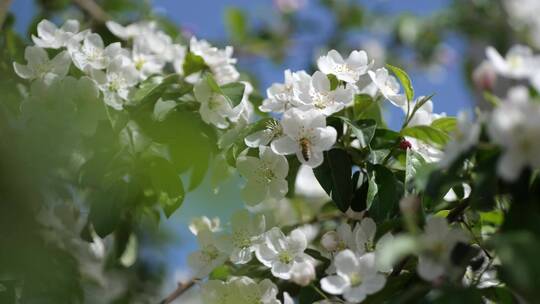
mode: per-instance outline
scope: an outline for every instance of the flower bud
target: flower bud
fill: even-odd
[[[485,91],[485,90],[489,91],[493,90],[497,80],[497,74],[492,64],[488,61],[483,61],[478,67],[477,66],[473,72],[472,78],[475,86],[480,90]]]
[[[300,263],[296,263],[293,267],[291,274],[291,280],[295,283],[301,286],[305,286],[309,285],[312,281],[316,279],[316,272],[314,262],[307,260]]]
[[[420,207],[420,201],[418,197],[414,195],[410,195],[405,197],[400,200],[399,205],[401,212],[406,215],[413,215],[417,213]]]
[[[321,241],[321,245],[327,250],[331,252],[336,251],[339,245],[339,237],[336,231],[329,231],[322,236]]]

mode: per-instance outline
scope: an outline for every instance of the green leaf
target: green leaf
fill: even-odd
[[[415,138],[423,141],[429,144],[433,144],[439,147],[442,147],[448,142],[449,138],[448,134],[438,129],[436,129],[430,126],[422,125],[407,127],[401,131],[401,136],[407,136]]]
[[[370,143],[375,133],[377,125],[376,121],[372,119],[360,120],[354,122],[345,117],[340,116],[339,118],[350,127],[356,137],[359,141],[362,148],[367,147]]]
[[[166,160],[161,158],[155,158],[150,161],[148,171],[152,186],[164,211],[166,216],[169,217],[181,206],[185,195],[184,187],[181,179],[178,173],[172,168],[174,168],[172,164]]]
[[[185,60],[183,66],[183,71],[186,76],[199,72],[208,68],[203,58],[190,52],[188,52],[185,58]]]
[[[233,107],[239,104],[241,101],[244,95],[245,86],[244,84],[239,82],[237,82],[233,83],[227,84],[221,87],[221,91],[224,96],[228,97],[229,101],[231,102]]]
[[[404,88],[406,95],[408,101],[411,102],[414,100],[414,91],[411,80],[410,79],[406,72],[400,68],[387,64],[386,66],[394,73],[401,83]]]
[[[372,184],[377,186],[377,192],[369,208],[369,215],[377,222],[378,222],[392,218],[396,214],[398,203],[401,197],[401,192],[402,190],[397,180],[392,172],[384,166],[380,165],[374,165],[371,170],[370,187]],[[368,193],[368,198],[370,195],[371,189]],[[375,180],[372,180],[373,176]]]
[[[324,153],[324,162],[318,167],[314,169],[315,175],[320,184],[336,204],[339,209],[344,212],[349,208],[353,194],[352,179],[352,160],[345,150],[335,148]]]
[[[371,148],[374,150],[391,149],[398,143],[402,136],[397,132],[387,129],[376,129],[373,138],[371,142]]]
[[[132,106],[148,104],[148,103],[153,104],[158,100],[169,85],[176,83],[180,83],[180,76],[177,74],[173,74],[166,76],[162,79],[156,77],[152,77],[146,80],[141,84],[139,89],[135,91],[132,100],[130,104]]]
[[[166,116],[175,108],[177,104],[175,101],[171,100],[163,101],[165,100],[158,100],[155,105],[154,107],[153,116],[155,120],[160,121],[161,121],[165,120]]]
[[[433,121],[431,124],[431,127],[438,129],[448,134],[454,131],[457,127],[457,119],[454,117],[443,117]]]
[[[230,33],[232,38],[236,40],[241,41],[245,39],[247,35],[247,24],[245,15],[241,9],[235,8],[227,8],[225,19]]]
[[[339,81],[337,77],[333,74],[328,74],[327,77],[329,79],[330,83],[330,88],[331,90],[335,90],[338,86],[339,85]]]
[[[89,198],[90,206],[89,221],[92,223],[96,233],[102,238],[108,235],[114,231],[119,223],[121,218],[122,207],[125,203],[127,196],[127,185],[123,182],[117,182],[117,183],[105,189],[102,189],[92,192]]]
[[[426,162],[420,154],[416,152],[411,149],[407,149],[406,156],[405,184],[406,193],[412,193],[414,189],[414,179],[418,170],[426,164]]]

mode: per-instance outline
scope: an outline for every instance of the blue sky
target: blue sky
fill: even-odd
[[[158,12],[171,18],[179,24],[187,27],[199,37],[211,40],[225,40],[227,35],[223,20],[223,15],[226,7],[235,6],[248,11],[252,19],[269,18],[272,5],[272,0],[202,0],[190,1],[168,0],[154,0],[155,8]],[[174,244],[164,252],[149,253],[169,261],[170,269],[184,269],[188,252],[195,249],[196,241],[187,228],[190,218],[197,215],[219,216],[225,221],[233,211],[241,208],[237,180],[232,180],[230,185],[224,186],[218,195],[207,194],[202,190],[190,194],[181,209],[165,224],[178,233],[179,242]],[[434,101],[436,111],[454,114],[460,109],[469,108],[471,98],[462,78],[463,73],[459,59],[465,47],[458,37],[451,37],[447,43],[455,55],[457,61],[446,67],[446,78],[437,79],[424,71],[410,71],[417,95],[428,95],[436,93]],[[312,59],[304,55],[310,51],[299,49],[281,65],[276,65],[267,60],[259,59],[239,63],[240,68],[247,68],[258,75],[264,88],[274,82],[281,82],[285,68],[299,69]],[[407,12],[414,15],[426,15],[449,4],[449,0],[366,0],[360,2],[371,8],[376,8],[389,13],[400,13]],[[27,26],[35,14],[35,7],[32,0],[17,0],[11,5],[17,19],[17,29],[22,33],[26,33]],[[320,8],[312,3],[301,13],[307,16],[320,16],[322,28],[328,28],[329,22]],[[315,38],[307,47],[316,47],[317,42]],[[395,112],[390,112],[389,118],[397,118]]]

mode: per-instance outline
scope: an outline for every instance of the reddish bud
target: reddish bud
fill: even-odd
[[[399,144],[399,148],[403,150],[411,149],[412,147],[411,143],[408,141],[404,139],[402,140],[401,140]]]

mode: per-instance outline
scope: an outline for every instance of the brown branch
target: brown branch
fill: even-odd
[[[182,295],[182,294],[195,285],[195,280],[193,279],[185,283],[178,283],[178,285],[176,289],[168,296],[159,303],[161,304],[167,304],[171,303]]]
[[[12,0],[0,0],[0,29],[1,29],[3,25],[9,10]]]
[[[112,18],[93,0],[73,0],[73,2],[89,15],[91,16],[91,18],[100,23],[104,23]]]

